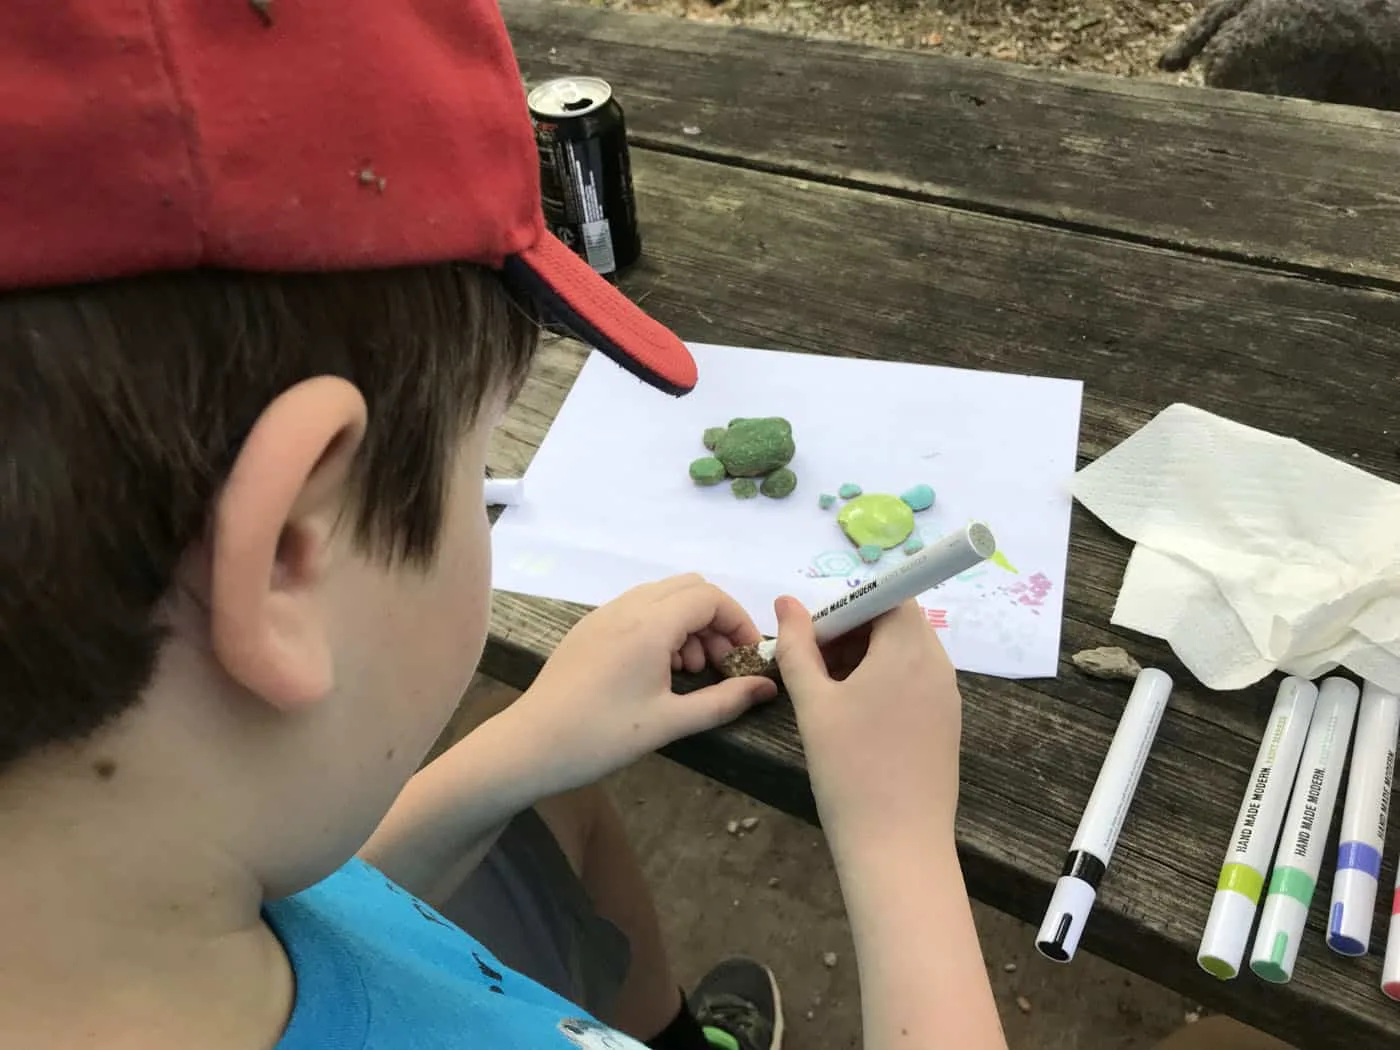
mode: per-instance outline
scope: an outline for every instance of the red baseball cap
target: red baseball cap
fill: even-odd
[[[696,384],[696,364],[679,338],[645,314],[546,229],[541,208],[538,160],[522,80],[496,0],[3,0],[0,23],[0,290],[86,282],[160,271],[208,267],[275,272],[360,269],[446,261],[471,262],[498,270],[507,282],[538,299],[551,316],[647,382],[674,395]]]

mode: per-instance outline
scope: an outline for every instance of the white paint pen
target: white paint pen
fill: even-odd
[[[1160,669],[1144,668],[1137,677],[1071,845],[1035,943],[1039,953],[1056,962],[1070,962],[1076,951],[1102,879],[1111,858],[1172,689],[1172,679]]]
[[[1400,698],[1367,682],[1362,691],[1352,758],[1339,838],[1337,869],[1334,879],[1327,939],[1330,948],[1342,955],[1357,956],[1368,954],[1389,812],[1397,738],[1400,733]]]
[[[1352,681],[1338,677],[1323,679],[1277,854],[1249,965],[1257,976],[1274,983],[1285,983],[1291,979],[1325,849],[1357,708],[1359,689]]]
[[[811,615],[817,644],[825,644],[873,620],[908,599],[916,596],[981,563],[996,553],[996,541],[989,527],[979,522],[973,522],[960,531],[952,533],[902,559],[897,566],[858,586]],[[758,653],[765,661],[775,659],[777,639],[768,639],[758,644]]]
[[[523,479],[495,478],[485,478],[484,483],[485,505],[490,506],[510,506],[519,504],[523,498]]]
[[[1234,978],[1239,972],[1277,843],[1319,692],[1313,683],[1299,677],[1287,677],[1280,683],[1221,871],[1196,960],[1203,969],[1224,981]]]

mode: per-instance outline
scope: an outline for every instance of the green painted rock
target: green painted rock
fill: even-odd
[[[859,548],[873,546],[886,550],[899,546],[913,533],[915,523],[913,510],[906,502],[892,495],[869,493],[854,497],[842,507],[838,514],[838,523],[851,542]]]
[[[712,427],[706,429],[703,434],[702,441],[705,448],[713,452],[726,431],[726,427]]]
[[[796,475],[789,468],[783,467],[774,471],[763,479],[760,490],[767,497],[778,499],[785,498],[793,492],[797,483]]]
[[[731,491],[735,498],[742,499],[750,499],[756,497],[759,492],[759,485],[752,477],[740,477],[733,480],[731,484]]]
[[[725,479],[726,473],[724,466],[719,459],[712,456],[708,456],[697,459],[690,464],[689,471],[690,477],[696,484],[704,486],[716,485]]]
[[[779,417],[763,418],[739,418],[732,420],[721,437],[717,441],[713,451],[731,477],[758,477],[769,474],[790,462],[796,451],[789,421]]]

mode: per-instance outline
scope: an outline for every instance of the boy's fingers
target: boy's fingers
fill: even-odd
[[[930,635],[937,643],[937,636],[931,627],[924,612],[915,599],[908,599],[872,622],[869,645],[871,652],[915,642],[927,643]]]
[[[829,681],[824,658],[817,644],[810,615],[797,600],[789,597],[781,597],[775,603],[778,625],[776,660],[781,674],[790,694],[800,693],[806,687]]]
[[[707,632],[727,638],[733,645],[754,644],[761,640],[761,634],[745,610],[730,596],[712,584],[703,582],[673,591],[658,601],[657,616],[663,629],[670,634],[672,650],[680,650],[689,636]]]
[[[700,638],[708,660],[710,664],[717,666],[729,652],[735,648],[734,643],[726,636],[707,630],[700,633]]]
[[[676,703],[682,707],[682,735],[693,735],[728,723],[756,704],[773,699],[778,691],[776,683],[767,678],[751,676],[724,680],[699,690],[676,696]]]
[[[693,635],[687,639],[680,652],[682,666],[687,672],[696,673],[704,669],[706,662],[706,652],[701,637]]]

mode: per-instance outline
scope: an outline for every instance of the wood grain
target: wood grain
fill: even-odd
[[[1360,280],[1400,285],[1400,115],[1088,74],[1057,74],[1007,63],[805,40],[747,29],[525,0],[505,0],[502,6],[528,81],[573,73],[600,76],[612,82],[626,112],[630,136],[638,144],[776,172],[800,175],[1101,231],[1285,267],[1336,271]]]
[[[1167,404],[1180,400],[1300,439],[1393,480],[1400,478],[1400,433],[1390,427],[1390,393],[1400,332],[1400,297],[915,201],[791,179],[645,150],[633,150],[639,209],[647,219],[648,249],[625,289],[688,339],[1073,377],[1086,381],[1080,460],[1086,462],[1125,438]],[[1195,967],[1194,954],[1233,819],[1272,696],[1272,683],[1226,696],[1197,687],[1161,644],[1107,626],[1129,546],[1075,506],[1060,677],[1030,683],[962,675],[966,706],[958,835],[972,893],[996,906],[1037,923],[1127,695],[1125,686],[1080,676],[1066,656],[1085,647],[1122,643],[1142,661],[1167,668],[1179,683],[1088,932],[1085,947],[1307,1048],[1373,1044],[1400,1033],[1400,1014],[1378,993],[1378,960],[1342,961],[1320,940],[1330,883],[1323,879],[1295,981],[1280,989],[1247,978],[1222,985]],[[790,813],[817,821],[791,710],[779,703],[724,730],[674,744],[670,756]],[[483,672],[524,688],[583,608],[498,592]],[[578,371],[584,350],[569,341],[549,339],[491,451],[491,466],[504,474],[523,471]]]

